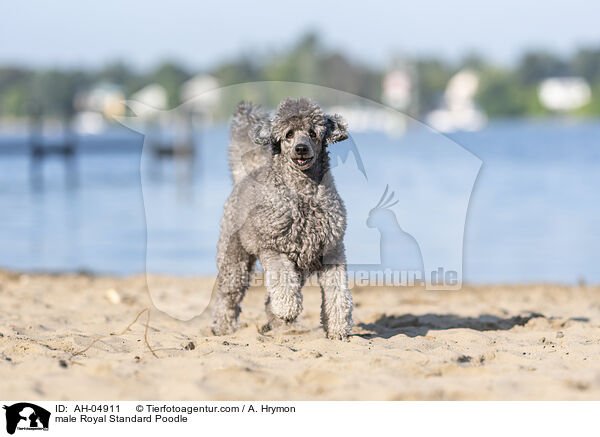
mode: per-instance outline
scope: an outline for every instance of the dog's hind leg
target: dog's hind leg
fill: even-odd
[[[333,339],[345,340],[347,339],[353,325],[352,317],[353,303],[352,296],[348,287],[347,278],[346,267],[342,248],[338,256],[339,257],[328,260],[330,263],[325,262],[321,270],[317,272],[319,282],[321,289],[322,299],[321,318],[322,324],[328,338]]]
[[[241,310],[240,304],[248,288],[251,274],[256,258],[250,255],[243,250],[237,241],[232,241],[219,268],[217,280],[217,294],[213,309],[213,315],[212,332],[216,335],[224,335],[232,333],[238,328],[238,321]],[[231,245],[235,245],[232,249]]]
[[[272,328],[278,326],[292,323],[302,311],[302,298],[301,289],[304,281],[303,276],[298,270],[296,266],[285,254],[269,251],[260,254],[260,261],[264,271],[265,284],[267,289],[266,305],[266,311],[268,320],[266,325],[263,327],[263,331],[267,331]]]

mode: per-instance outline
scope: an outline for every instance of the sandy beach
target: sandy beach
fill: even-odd
[[[215,337],[210,334],[208,313],[183,323],[152,307],[145,275],[123,278],[82,275],[52,275],[0,272],[0,377],[2,398],[9,400],[233,400],[256,399],[283,400],[541,400],[600,399],[600,287],[543,285],[465,287],[460,291],[426,291],[415,288],[370,287],[353,289],[355,327],[349,342],[327,341],[319,325],[320,294],[316,288],[304,288],[304,312],[295,327],[262,335],[258,328],[265,322],[263,288],[251,288],[244,301],[240,330],[231,336]],[[161,278],[173,293],[180,293],[176,303],[184,309],[195,293],[211,291],[214,279]],[[99,337],[124,330],[145,307],[151,307],[148,341],[158,357],[154,357],[144,342],[146,313],[123,335],[100,339],[83,353],[75,356]]]

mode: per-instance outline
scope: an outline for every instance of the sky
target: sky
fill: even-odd
[[[441,56],[451,60],[476,52],[498,63],[511,64],[526,49],[547,49],[564,55],[582,46],[600,46],[600,3],[592,0],[546,1],[512,0],[446,0],[331,2],[314,0],[233,2],[228,0],[209,2],[175,0],[163,1],[141,0],[59,0],[52,2],[45,0],[3,0],[0,4],[0,65],[94,68],[119,59],[139,69],[150,68],[164,60],[175,60],[191,68],[204,69],[242,54],[253,54],[286,49],[304,33],[313,30],[320,34],[326,47],[339,50],[364,63],[386,67],[393,55]]]

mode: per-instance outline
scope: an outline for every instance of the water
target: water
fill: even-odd
[[[600,123],[532,122],[495,122],[481,132],[455,134],[448,138],[417,128],[398,140],[379,133],[354,134],[353,142],[334,146],[336,183],[349,208],[350,231],[346,241],[350,262],[357,264],[394,264],[393,250],[403,229],[417,239],[425,259],[440,256],[462,265],[465,282],[503,282],[546,281],[572,283],[581,280],[600,282],[600,269],[594,255],[600,244],[600,146]],[[148,270],[176,274],[215,274],[216,245],[223,203],[231,188],[227,165],[227,129],[220,125],[201,131],[190,184],[168,162],[158,163],[142,153],[143,135],[123,129],[101,137],[83,137],[77,159],[78,185],[68,185],[61,159],[51,158],[44,163],[44,187],[34,190],[29,183],[29,156],[18,152],[23,145],[23,138],[0,137],[0,155],[0,267],[28,271],[89,271],[98,273],[133,274]],[[388,184],[398,202],[392,209],[395,219],[368,226],[366,221]],[[457,147],[454,141],[483,161],[472,195],[464,192],[476,174],[477,158],[448,149]],[[352,152],[344,162],[339,158],[355,144],[367,173],[367,179],[359,172]],[[456,248],[464,239],[464,258],[456,260]],[[464,210],[469,205],[463,236]],[[445,233],[434,230],[446,225]]]

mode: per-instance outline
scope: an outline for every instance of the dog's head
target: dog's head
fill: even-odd
[[[339,115],[328,115],[323,112],[318,105],[308,98],[301,98],[297,99],[287,98],[280,103],[273,118],[262,123],[254,130],[253,139],[256,144],[271,145],[274,154],[280,154],[283,159],[288,159],[301,170],[305,171],[311,168],[314,163],[325,149],[328,144],[344,140],[348,138],[346,121]]]

